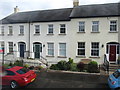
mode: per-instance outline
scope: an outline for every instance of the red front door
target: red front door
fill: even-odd
[[[116,61],[116,45],[110,45],[109,57],[109,61]]]

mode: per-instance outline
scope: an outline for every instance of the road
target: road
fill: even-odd
[[[26,87],[27,88],[96,88],[109,89],[107,84],[107,80],[108,76],[104,75],[100,75],[86,74],[80,74],[76,73],[78,74],[72,73],[56,72],[47,72],[44,71],[37,73],[37,77],[35,81]]]

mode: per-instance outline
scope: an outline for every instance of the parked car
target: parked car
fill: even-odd
[[[2,74],[2,85],[10,85],[11,88],[16,88],[20,87],[25,86],[34,81],[36,77],[36,73],[34,71],[27,69],[23,67],[18,66],[14,66],[14,67],[7,69],[6,69],[2,72],[5,74]]]
[[[120,89],[120,69],[117,69],[113,74],[109,75],[108,82],[109,87],[112,89]]]

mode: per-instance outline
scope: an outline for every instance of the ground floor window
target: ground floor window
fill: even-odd
[[[59,43],[59,56],[67,57],[66,56],[66,43]]]
[[[9,46],[9,53],[13,53],[13,42],[8,42]]]
[[[91,45],[91,56],[99,56],[99,42],[92,42]]]
[[[48,56],[54,56],[54,43],[48,43]]]
[[[77,53],[78,56],[85,56],[85,42],[78,42],[78,46]]]

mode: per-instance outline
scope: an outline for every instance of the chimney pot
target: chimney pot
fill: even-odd
[[[79,0],[73,0],[73,7],[79,6]]]
[[[15,13],[19,12],[19,9],[17,5],[14,9],[14,13]]]

